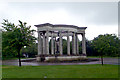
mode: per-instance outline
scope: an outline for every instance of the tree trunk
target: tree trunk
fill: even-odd
[[[20,54],[20,50],[19,48],[18,52],[19,64],[20,68],[21,67],[21,63]]]
[[[103,66],[103,56],[101,54],[101,62]]]

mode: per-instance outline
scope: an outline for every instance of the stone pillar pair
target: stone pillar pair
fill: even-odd
[[[72,52],[75,56],[77,52],[78,55],[79,53],[79,48],[78,37],[76,33],[74,31],[72,38]],[[70,43],[69,36],[69,32],[67,32],[67,55],[70,55]]]
[[[42,53],[42,39],[41,34],[42,33],[38,32],[38,55],[41,55]]]
[[[54,46],[54,43],[53,36],[53,32],[51,32],[51,54],[54,55],[54,52],[55,54],[56,52],[56,48],[57,50],[56,42]],[[58,37],[59,35],[59,54],[62,55],[63,53],[62,38],[62,32],[60,30]],[[54,51],[54,47],[55,47],[55,52]]]
[[[79,42],[78,35],[74,32],[73,31],[72,42],[72,51],[73,55],[79,55]],[[85,37],[85,33],[82,33],[82,54],[85,55],[86,55],[86,46]]]
[[[47,32],[38,32],[38,55],[44,54],[45,55],[49,55],[49,31],[45,31]],[[42,35],[41,36],[41,34],[42,34]],[[46,34],[46,35],[45,36],[45,34]]]

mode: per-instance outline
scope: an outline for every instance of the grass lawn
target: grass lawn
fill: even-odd
[[[118,65],[103,65],[103,66],[99,64],[94,64],[96,65],[56,65],[40,66],[24,66],[20,67],[16,66],[5,66],[7,65],[2,66],[2,77],[5,78],[45,78],[43,77],[52,78],[118,78]]]

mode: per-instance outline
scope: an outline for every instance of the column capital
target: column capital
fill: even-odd
[[[85,33],[81,33],[82,36],[86,34]]]
[[[38,33],[41,35],[44,33],[40,32]]]
[[[46,30],[46,32],[50,32],[50,30]]]
[[[68,33],[70,33],[70,31],[65,31]]]
[[[71,33],[75,33],[77,32],[73,32]]]
[[[54,31],[50,31],[48,32],[54,33]]]

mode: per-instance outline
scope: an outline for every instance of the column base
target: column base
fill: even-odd
[[[47,55],[42,54],[41,55],[37,55],[36,57],[36,61],[41,62],[43,62],[45,60],[45,56]]]
[[[76,56],[78,54],[71,54],[71,56]]]
[[[56,54],[51,54],[51,56],[54,56]]]
[[[46,57],[36,57],[36,61],[40,62],[44,62],[45,58]]]
[[[67,56],[70,56],[72,54],[67,54]]]
[[[82,56],[88,56],[84,53],[82,54],[80,55]]]

